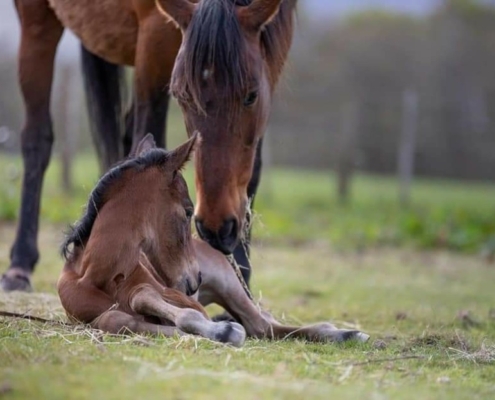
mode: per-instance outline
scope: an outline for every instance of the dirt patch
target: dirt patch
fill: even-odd
[[[0,310],[3,311],[25,314],[48,319],[65,320],[65,313],[59,300],[58,296],[45,293],[32,293],[12,292],[8,293],[0,292]]]
[[[452,335],[428,334],[420,337],[414,338],[407,343],[403,350],[405,352],[409,352],[415,349],[427,347],[432,347],[448,349],[454,349],[462,351],[467,352],[472,350],[471,345],[467,339],[462,336],[458,334]]]

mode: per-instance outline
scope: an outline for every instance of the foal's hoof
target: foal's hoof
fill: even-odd
[[[246,337],[246,332],[243,326],[235,322],[224,322],[226,321],[216,323],[216,331],[213,340],[223,343],[227,343],[232,345],[236,347],[240,347],[244,344]]]
[[[25,272],[16,268],[11,268],[1,277],[0,282],[0,289],[6,292],[17,291],[28,292],[32,292],[32,288],[29,277]]]
[[[361,342],[363,343],[368,341],[370,337],[368,334],[359,331],[353,330],[339,330],[338,329],[335,340],[338,342],[342,342],[354,340],[355,341]]]

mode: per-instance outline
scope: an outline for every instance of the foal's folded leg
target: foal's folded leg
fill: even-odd
[[[118,310],[109,310],[101,315],[91,323],[92,327],[111,333],[116,334],[136,333],[141,334],[163,335],[169,337],[176,336],[180,336],[184,334],[177,327],[160,325],[144,321],[142,317],[134,316]]]
[[[208,338],[212,340],[224,343],[229,343],[235,346],[240,346],[245,342],[246,332],[242,326],[234,322],[214,322],[208,319],[197,309],[177,307],[178,303],[177,291],[173,292],[174,302],[174,306],[163,299],[167,297],[167,288],[163,289],[164,293],[160,293],[150,285],[145,284],[140,286],[134,290],[129,299],[129,304],[134,312],[144,315],[149,315],[169,320],[179,329],[187,333],[193,334]],[[182,293],[184,303],[189,304],[192,300]]]
[[[204,305],[216,303],[222,306],[244,326],[248,336],[260,338],[283,339],[288,337],[299,338],[312,341],[331,342],[340,342],[353,339],[364,342],[370,338],[367,334],[354,330],[342,330],[329,323],[322,323],[299,327],[282,325],[269,314],[258,307],[250,300],[234,271],[223,255],[217,252],[204,243],[195,242],[197,256],[200,264],[203,280],[199,293],[199,300]]]
[[[102,330],[109,333],[116,334],[132,333],[149,334],[161,334],[167,336],[173,336],[183,334],[180,330],[175,327],[165,326],[146,322],[142,316],[134,316],[115,308],[115,301],[107,294],[93,285],[81,281],[78,275],[69,269],[65,269],[60,278],[57,285],[60,298],[63,306],[70,319],[90,324],[93,328]]]

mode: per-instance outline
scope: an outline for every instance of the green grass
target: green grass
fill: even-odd
[[[301,171],[275,170],[268,173],[268,182],[261,190],[257,205],[267,232],[274,237],[287,238],[287,234],[295,240],[318,239],[330,239],[334,245],[353,248],[374,245],[399,245],[408,244],[428,248],[438,247],[470,252],[479,250],[495,238],[495,186],[490,184],[461,183],[438,180],[416,180],[412,189],[412,202],[409,208],[404,209],[399,206],[397,182],[394,178],[358,174],[353,182],[351,201],[347,206],[340,205],[335,194],[336,183],[334,175],[329,173]]]
[[[237,349],[190,337],[184,339],[164,338],[114,337],[85,329],[0,318],[0,387],[6,399],[89,399],[95,397],[109,399],[159,398],[176,399],[295,399],[304,398],[327,399],[331,396],[348,399],[365,398],[406,399],[486,399],[495,396],[495,320],[490,317],[490,309],[495,306],[495,270],[477,258],[444,252],[420,252],[408,250],[379,249],[362,252],[337,252],[322,244],[298,247],[257,246],[254,251],[254,293],[277,317],[293,322],[310,322],[330,320],[343,327],[358,327],[373,336],[368,344],[313,344],[297,341],[274,342],[249,340],[243,348]],[[59,226],[45,225],[40,238],[42,257],[34,281],[35,288],[45,294],[0,295],[0,309],[28,313],[55,319],[64,318],[55,293],[55,283],[63,263],[56,252],[60,232]],[[6,267],[7,244],[14,233],[13,226],[5,225],[0,229],[0,268]]]
[[[353,183],[353,202],[346,207],[339,206],[335,198],[333,177],[329,174],[305,171],[271,170],[265,175],[256,206],[253,290],[256,297],[280,319],[301,323],[330,320],[342,327],[356,327],[372,335],[369,343],[339,345],[306,343],[299,341],[272,342],[249,340],[242,349],[234,349],[191,337],[183,339],[166,338],[114,337],[79,327],[65,327],[0,317],[0,397],[8,399],[134,399],[139,398],[196,399],[327,399],[331,397],[352,399],[489,399],[495,395],[495,301],[493,266],[475,253],[493,234],[495,188],[489,185],[417,180],[413,189],[413,203],[408,211],[397,207],[395,182],[391,179],[359,175]],[[54,289],[63,263],[57,252],[64,227],[77,219],[98,174],[94,159],[86,154],[75,161],[74,194],[64,194],[58,185],[60,172],[57,163],[52,164],[47,176],[42,207],[42,228],[39,240],[41,259],[34,277],[35,294],[0,294],[0,310],[24,312],[53,319],[65,318]],[[20,159],[1,156],[0,163],[0,271],[7,269],[9,248],[14,236],[18,200]],[[465,254],[448,250],[463,250]]]

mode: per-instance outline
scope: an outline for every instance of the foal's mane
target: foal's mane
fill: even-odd
[[[232,108],[230,112],[235,112],[236,99],[243,98],[246,94],[246,85],[244,81],[247,71],[246,54],[244,40],[240,24],[235,14],[235,6],[248,6],[253,0],[201,0],[191,22],[184,41],[184,62],[174,75],[171,86],[174,96],[185,101],[192,102],[198,110],[204,110],[204,105],[201,101],[200,96],[204,70],[208,68],[212,70],[215,87],[226,91],[227,103]],[[273,91],[287,57],[292,38],[292,19],[297,0],[284,0],[276,17],[265,28],[261,34],[261,46],[269,71],[270,83]]]
[[[120,179],[126,171],[131,170],[143,171],[150,167],[163,165],[169,157],[169,152],[163,149],[157,148],[149,150],[139,157],[125,160],[113,167],[102,176],[90,194],[87,205],[82,217],[75,225],[71,226],[62,245],[61,250],[62,256],[67,260],[71,257],[72,251],[68,249],[72,243],[74,248],[84,246],[90,235],[95,221],[99,213],[106,201],[106,194],[111,187]]]

